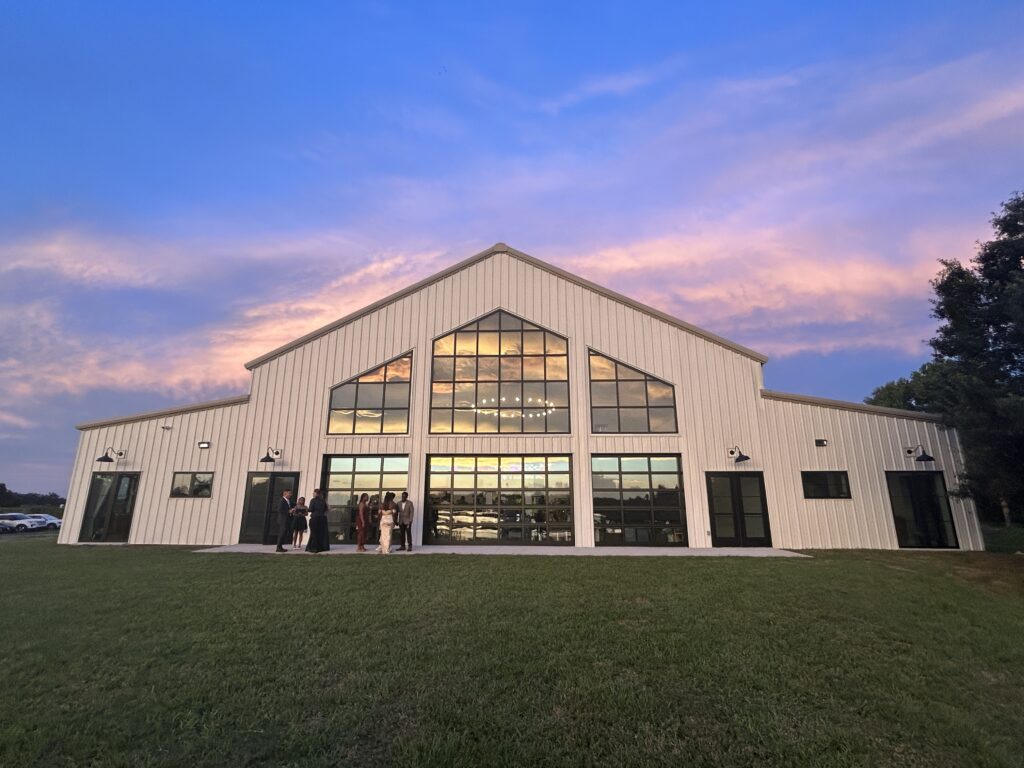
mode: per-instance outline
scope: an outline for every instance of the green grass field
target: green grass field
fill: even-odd
[[[1024,557],[992,554],[816,553],[814,559],[590,558],[446,556],[338,557],[203,555],[170,548],[57,547],[50,538],[0,542],[0,648],[0,765],[79,766],[369,765],[1014,766],[1024,765]]]

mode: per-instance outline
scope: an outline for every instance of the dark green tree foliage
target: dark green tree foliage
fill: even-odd
[[[900,379],[878,387],[866,403],[941,413],[946,424],[957,428],[966,455],[965,488],[984,506],[996,505],[1008,524],[1012,516],[1024,521],[1024,194],[1016,193],[1003,205],[1001,213],[991,219],[996,237],[981,245],[969,266],[954,260],[942,260],[942,270],[932,284],[935,293],[933,316],[941,322],[937,335],[930,342],[934,358],[907,379]]]

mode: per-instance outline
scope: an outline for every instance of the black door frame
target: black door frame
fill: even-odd
[[[709,517],[713,547],[772,547],[772,540],[763,471],[729,471],[705,472]],[[739,486],[741,477],[754,477],[758,479],[761,500],[763,525],[766,536],[755,539],[746,536],[742,500]],[[730,481],[730,490],[735,536],[725,541],[717,535],[713,505],[712,480],[716,477],[727,477]]]
[[[97,475],[111,475],[113,478],[111,486],[111,495],[104,505],[107,509],[104,529],[105,533],[109,532],[109,528],[111,509],[115,501],[118,482],[123,477],[130,476],[135,478],[134,492],[131,499],[131,505],[129,529],[123,542],[119,540],[111,543],[127,543],[130,539],[132,529],[134,525],[134,506],[137,500],[141,478],[141,471],[105,471],[101,470],[92,472],[90,476],[90,483],[79,531],[78,543],[86,543],[93,542],[106,543],[107,539],[98,540],[93,539],[83,542],[81,538],[89,509],[93,500],[93,481]]]
[[[945,480],[945,476],[943,470],[887,470],[885,474],[890,506],[890,515],[893,525],[893,529],[897,536],[898,546],[902,549],[960,549],[959,536],[956,526],[956,521],[952,508],[949,504],[949,495]],[[949,513],[953,539],[952,543],[945,546],[913,545],[906,545],[900,542],[896,525],[895,506],[893,502],[892,488],[889,484],[889,477],[918,476],[938,477],[941,485],[941,493]],[[912,492],[910,497],[913,508],[915,498]],[[941,519],[938,525],[942,525]]]
[[[246,527],[246,516],[249,512],[249,505],[252,488],[252,479],[256,476],[266,476],[268,480],[268,500],[264,518],[262,544],[269,545],[276,543],[276,534],[271,538],[270,533],[271,523],[277,513],[276,508],[277,499],[273,491],[273,484],[276,477],[290,477],[294,478],[295,495],[299,486],[300,472],[251,471],[247,473],[242,515],[238,537],[239,543],[253,543],[241,541]]]

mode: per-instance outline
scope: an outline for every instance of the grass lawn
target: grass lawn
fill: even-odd
[[[813,559],[589,558],[444,556],[338,557],[199,555],[172,548],[58,547],[50,539],[0,541],[0,648],[0,765],[81,766],[365,765],[510,766],[574,765],[1017,766],[1024,764],[1024,556],[951,553],[816,553]]]

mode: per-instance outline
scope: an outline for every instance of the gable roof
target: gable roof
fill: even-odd
[[[250,370],[390,304],[400,300],[430,285],[468,268],[494,255],[504,253],[530,265],[651,316],[666,323],[763,364],[769,360],[767,356],[686,322],[529,255],[499,242],[487,249],[361,309],[247,362],[244,366]]]

